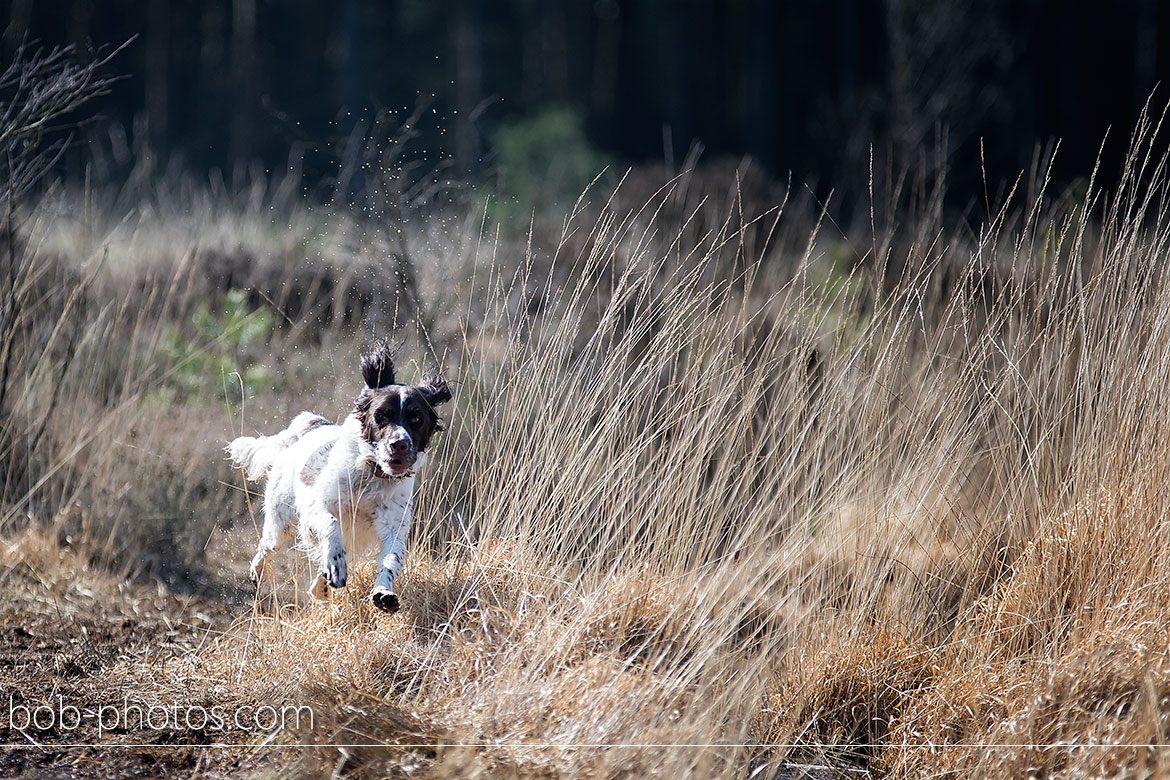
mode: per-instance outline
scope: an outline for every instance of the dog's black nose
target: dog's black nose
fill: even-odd
[[[404,456],[408,454],[410,449],[409,442],[405,439],[399,439],[390,443],[390,451],[393,456]]]

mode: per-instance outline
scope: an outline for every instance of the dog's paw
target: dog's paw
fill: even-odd
[[[397,595],[390,591],[376,587],[371,593],[370,597],[371,601],[376,608],[387,613],[393,613],[398,611],[399,607],[399,600]]]
[[[252,561],[250,567],[250,579],[254,586],[258,588],[266,577],[271,567],[270,562],[271,551],[260,550],[256,555]]]
[[[332,551],[326,558],[324,571],[321,573],[325,576],[328,586],[335,588],[342,588],[346,586],[347,582],[347,559],[345,550],[343,548]]]
[[[325,574],[319,573],[310,587],[309,592],[314,599],[321,601],[328,599],[328,587]]]

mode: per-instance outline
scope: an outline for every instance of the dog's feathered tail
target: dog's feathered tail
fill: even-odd
[[[250,437],[239,437],[232,441],[225,449],[235,465],[244,468],[246,479],[256,481],[263,479],[284,450],[291,446],[309,431],[321,425],[331,424],[326,418],[311,412],[302,412],[295,417],[288,428],[272,436]]]

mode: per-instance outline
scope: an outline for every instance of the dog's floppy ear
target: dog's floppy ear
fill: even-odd
[[[434,406],[450,401],[453,397],[447,381],[440,376],[436,376],[425,381],[419,388],[420,393],[428,403]]]
[[[368,389],[375,390],[391,385],[395,383],[394,370],[391,352],[388,344],[384,341],[378,343],[367,353],[361,356],[361,371]]]

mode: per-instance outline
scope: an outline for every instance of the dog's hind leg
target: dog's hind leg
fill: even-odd
[[[286,501],[280,500],[277,488],[266,490],[264,506],[264,522],[256,554],[251,562],[250,571],[252,582],[258,587],[271,568],[271,556],[274,550],[286,545],[291,541],[293,527],[292,522],[294,510]],[[269,483],[270,487],[275,484],[274,480]]]
[[[302,519],[302,523],[312,536],[310,556],[318,566],[319,575],[310,591],[314,596],[328,592],[321,585],[322,579],[329,588],[345,588],[348,578],[347,557],[340,523],[337,518],[313,502],[299,508],[298,512]]]

